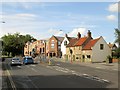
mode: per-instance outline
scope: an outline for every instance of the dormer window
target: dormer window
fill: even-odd
[[[67,41],[64,41],[64,45],[67,45]]]

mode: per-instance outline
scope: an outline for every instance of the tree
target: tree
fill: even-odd
[[[119,44],[118,45],[118,47],[116,51],[118,58],[120,57],[120,30],[116,28],[115,31],[115,36],[116,38],[115,43]]]
[[[23,55],[24,46],[27,41],[32,41],[33,39],[33,41],[37,40],[28,34],[26,35],[20,35],[20,33],[18,33],[12,34],[14,35],[8,33],[8,35],[4,35],[2,38],[3,42],[3,51],[8,53],[9,56],[11,52],[12,56],[18,55],[22,54],[20,55]]]
[[[118,43],[118,47],[120,48],[120,30],[119,29],[115,29],[115,36],[116,38],[115,43]]]

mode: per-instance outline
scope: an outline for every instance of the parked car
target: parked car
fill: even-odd
[[[23,59],[23,64],[33,64],[34,62],[33,58],[29,56],[25,56]]]
[[[22,64],[20,59],[16,57],[14,57],[13,59],[12,57],[11,64],[12,65],[21,65]]]

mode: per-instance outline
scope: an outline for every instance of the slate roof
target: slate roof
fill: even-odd
[[[56,36],[54,37],[61,42],[63,41],[64,37]]]

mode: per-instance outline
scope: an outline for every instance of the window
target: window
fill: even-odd
[[[103,50],[104,48],[104,44],[100,44],[100,50]]]
[[[51,48],[54,48],[54,44],[51,44]]]
[[[41,51],[42,51],[40,47],[40,53],[41,55]]]
[[[53,53],[53,56],[56,56],[56,53]]]
[[[61,43],[62,42],[58,41],[58,45],[61,45]]]
[[[64,41],[64,45],[67,45],[67,41]]]
[[[60,47],[62,46],[58,46],[58,49],[62,48]]]
[[[87,58],[91,58],[91,56],[89,55],[87,55]]]
[[[51,40],[51,43],[54,43],[54,40]]]
[[[27,48],[27,45],[25,45],[25,48]]]
[[[44,46],[43,49],[43,54],[45,50],[44,51]]]
[[[82,58],[85,59],[85,57],[86,56],[82,55]]]
[[[76,59],[79,59],[77,56]]]

